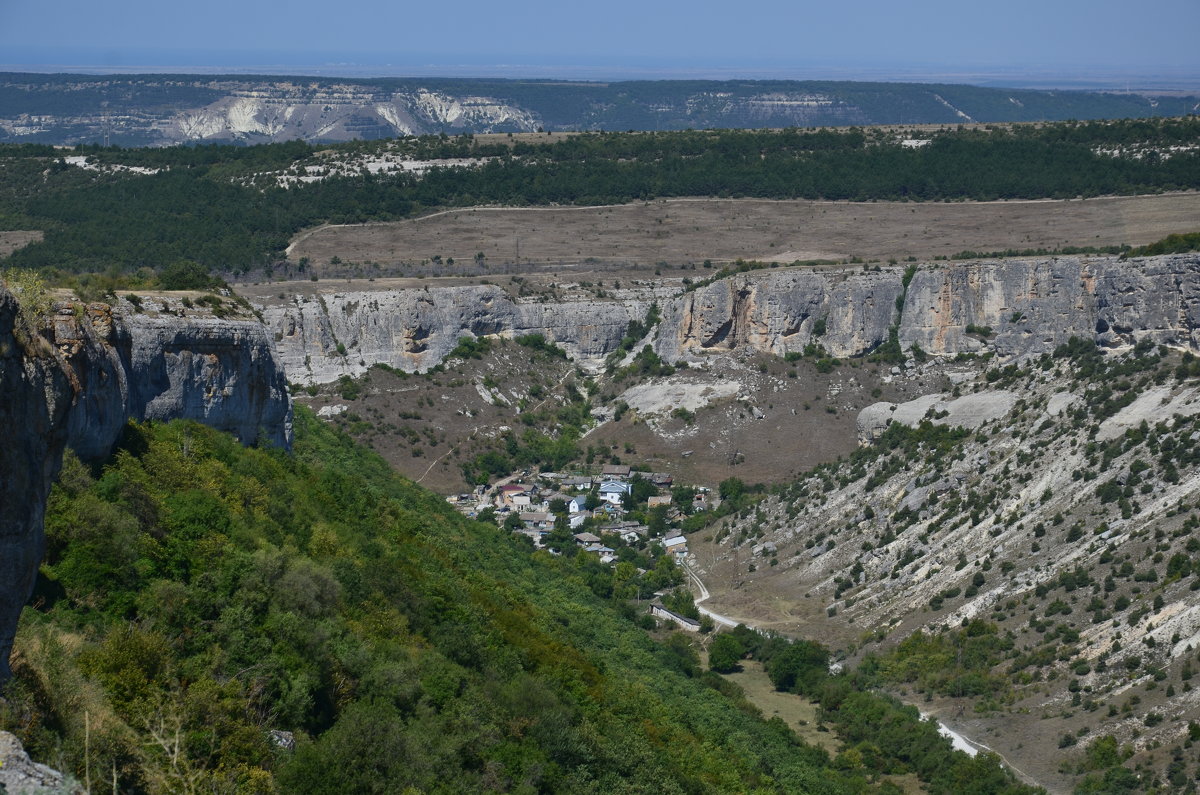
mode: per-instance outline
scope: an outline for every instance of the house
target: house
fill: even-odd
[[[649,532],[649,528],[634,521],[626,521],[622,522],[615,522],[600,528],[600,533],[609,533],[618,535],[626,544],[635,544],[639,539],[648,537]]]
[[[666,473],[651,472],[644,475],[644,477],[657,487],[665,487],[670,488],[673,484],[673,476]]]
[[[604,482],[599,488],[599,497],[604,501],[614,505],[620,505],[625,494],[631,493],[631,484],[610,480]]]
[[[540,549],[545,547],[545,539],[550,534],[548,530],[524,528],[515,532],[525,535],[532,539],[535,547]]]
[[[593,543],[584,547],[583,551],[595,553],[599,556],[600,562],[605,564],[613,562],[616,558],[615,550],[597,543]]]
[[[515,508],[528,508],[532,506],[532,496],[530,492],[513,494],[510,499],[510,504]]]
[[[501,504],[511,507],[517,504],[513,500],[520,495],[524,497],[524,505],[528,506],[530,502],[529,495],[530,487],[523,484],[510,484],[499,487],[498,494]]]
[[[579,511],[581,512],[569,514],[568,521],[570,529],[576,529],[582,526],[593,514],[589,511]]]
[[[643,526],[638,526],[622,529],[619,534],[623,541],[627,544],[634,544],[640,539],[645,537],[648,533],[648,528]]]
[[[594,512],[594,516],[598,519],[602,517],[609,518],[620,518],[624,513],[624,508],[619,503],[603,502]]]
[[[690,618],[680,615],[669,610],[660,604],[652,604],[650,612],[652,616],[668,621],[674,622],[682,629],[689,631],[697,632],[701,629],[699,622]]]
[[[581,496],[575,496],[566,500],[566,504],[568,513],[573,515],[581,512],[584,510],[586,499]]]
[[[670,555],[677,561],[681,561],[687,556],[688,552],[686,539],[682,536],[678,536],[665,540],[663,544],[666,554]]]
[[[553,529],[555,518],[553,514],[546,512],[524,512],[520,514],[520,519],[526,528],[549,531]]]
[[[614,465],[610,464],[603,467],[601,473],[601,478],[622,478],[629,477],[631,472],[630,466],[626,465]]]
[[[593,478],[585,476],[580,477],[576,476],[562,478],[561,484],[565,487],[580,489],[589,489],[593,484]]]
[[[582,532],[574,535],[574,538],[579,545],[586,546],[592,544],[598,544],[602,539],[598,536],[589,532]]]

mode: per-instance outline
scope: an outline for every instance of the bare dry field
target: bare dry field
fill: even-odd
[[[43,240],[43,232],[39,231],[26,231],[19,230],[15,231],[0,231],[0,257],[6,257],[14,251],[28,244]]]
[[[335,256],[348,262],[419,265],[435,256],[469,262],[480,252],[489,264],[515,263],[531,266],[613,266],[671,264],[742,259],[785,262],[818,259],[928,259],[967,250],[1050,249],[1072,246],[1142,245],[1174,232],[1194,231],[1200,224],[1200,193],[1188,193],[1067,200],[931,203],[863,203],[737,199],[678,199],[600,207],[502,208],[463,208],[398,222],[322,227],[299,234],[288,251],[291,262],[307,256],[318,270]]]

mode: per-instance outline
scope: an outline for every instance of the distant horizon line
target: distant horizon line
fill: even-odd
[[[318,64],[290,63],[228,65],[174,64],[22,63],[0,64],[0,73],[73,74],[92,76],[179,75],[210,77],[307,77],[325,79],[393,79],[558,80],[583,83],[602,82],[707,80],[879,82],[892,83],[948,83],[1010,89],[1151,92],[1200,91],[1200,76],[1187,70],[1158,67],[1130,71],[1111,67],[1103,71],[1081,67],[1018,67],[975,66],[958,68],[865,66],[753,67],[700,67],[524,64],[388,64],[339,62]]]

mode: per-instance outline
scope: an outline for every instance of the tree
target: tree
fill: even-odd
[[[745,649],[737,638],[731,634],[722,632],[714,638],[709,651],[709,665],[711,670],[721,673],[731,673],[741,670],[740,663],[745,653]]]
[[[801,693],[813,693],[816,687],[826,676],[828,671],[829,653],[822,645],[800,640],[792,643],[768,660],[765,667],[769,677],[777,690]]]
[[[736,502],[746,493],[746,485],[742,480],[736,477],[731,477],[722,481],[719,485],[719,493],[722,500]]]

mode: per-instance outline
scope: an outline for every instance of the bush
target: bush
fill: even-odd
[[[211,289],[222,285],[222,281],[212,278],[207,268],[192,260],[179,260],[163,268],[159,273],[158,279],[161,289],[169,291],[196,290]]]

